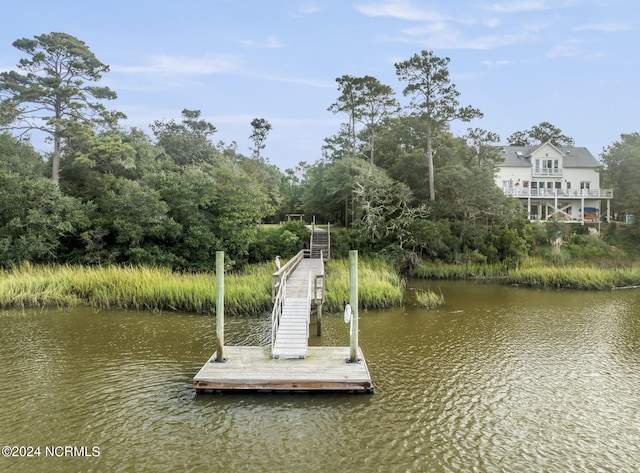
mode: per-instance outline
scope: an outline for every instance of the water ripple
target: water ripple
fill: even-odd
[[[20,444],[98,444],[104,454],[98,459],[79,459],[73,468],[86,471],[155,471],[160,464],[165,471],[299,471],[302,465],[308,471],[455,472],[550,471],[634,472],[640,453],[640,317],[633,294],[577,294],[490,288],[486,300],[477,286],[454,286],[446,309],[441,311],[391,311],[362,313],[361,342],[376,389],[374,396],[233,394],[194,395],[190,379],[215,349],[215,326],[213,318],[173,314],[116,313],[60,313],[0,316],[2,368],[0,424],[6,442]],[[229,344],[262,344],[268,336],[268,321],[231,317],[227,327]],[[349,339],[339,314],[324,316],[322,339],[312,338],[313,344],[346,345]],[[0,461],[2,471],[66,471],[67,463]],[[544,296],[544,304],[531,295]]]

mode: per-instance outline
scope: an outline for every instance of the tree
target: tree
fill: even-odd
[[[398,110],[399,106],[391,87],[383,84],[377,79],[371,76],[355,77],[345,75],[335,80],[339,83],[339,89],[343,92],[336,103],[332,104],[328,109],[334,113],[345,112],[349,113],[348,132],[352,140],[352,152],[355,157],[357,142],[356,137],[357,135],[356,124],[360,123],[363,127],[362,134],[367,147],[369,161],[373,165],[375,154],[377,132],[381,122]]]
[[[265,148],[265,144],[264,143],[268,135],[272,128],[272,126],[266,119],[262,118],[256,118],[251,121],[251,125],[253,130],[249,138],[252,140],[254,147],[252,150],[252,156],[255,160],[260,161],[261,157],[261,150]]]
[[[605,168],[603,174],[605,185],[614,188],[615,198],[612,202],[614,214],[634,214],[636,222],[640,222],[640,188],[638,184],[640,180],[640,133],[635,132],[628,134],[622,134],[620,140],[609,146],[601,155]]]
[[[13,171],[28,177],[41,176],[43,177],[47,175],[47,168],[41,157],[28,142],[23,142],[15,139],[9,132],[0,133],[0,169],[5,170]]]
[[[458,100],[459,93],[454,85],[450,81],[448,66],[450,59],[437,57],[433,52],[423,50],[420,54],[416,54],[408,60],[395,64],[397,77],[402,81],[407,82],[407,86],[403,89],[403,95],[411,97],[410,108],[426,122],[426,151],[429,167],[430,200],[435,201],[435,191],[432,140],[432,134],[434,130],[444,128],[450,121],[457,120],[467,121],[484,116],[479,110],[469,106],[461,107]]]
[[[357,147],[356,132],[356,125],[358,118],[357,108],[359,104],[357,85],[354,80],[354,76],[344,75],[336,80],[338,83],[338,90],[342,93],[337,101],[328,107],[328,110],[335,114],[342,112],[347,113],[349,117],[345,134],[349,137],[351,148],[351,154],[355,156]]]
[[[430,210],[424,205],[413,207],[413,195],[409,187],[405,184],[394,180],[382,169],[370,164],[361,163],[354,163],[356,173],[353,190],[359,218],[356,222],[356,227],[372,238],[378,241],[390,238],[392,244],[396,245],[400,248],[404,248],[404,230],[413,220],[426,217]]]
[[[54,32],[37,36],[33,39],[24,38],[14,41],[13,46],[31,57],[19,60],[18,68],[26,73],[14,71],[0,73],[0,118],[4,124],[3,129],[17,131],[22,135],[34,131],[41,131],[48,134],[54,145],[52,157],[52,181],[57,185],[59,181],[61,147],[68,123],[80,122],[111,125],[124,116],[122,113],[108,112],[100,101],[115,99],[117,95],[107,87],[100,87],[90,84],[99,81],[103,73],[108,72],[109,67],[98,60],[85,43],[68,34]]]
[[[507,138],[508,144],[515,146],[531,146],[535,144],[540,144],[549,143],[558,147],[569,147],[574,146],[574,141],[571,137],[564,135],[560,129],[548,122],[541,122],[540,124],[532,126],[529,130],[515,132]]]
[[[507,139],[508,144],[512,146],[532,146],[532,141],[529,135],[528,131],[518,131],[510,135]]]
[[[169,121],[156,121],[150,126],[157,140],[159,145],[163,147],[166,153],[179,165],[207,162],[213,163],[220,154],[210,140],[217,130],[214,125],[201,118],[201,111],[195,110],[183,109],[181,113],[182,117],[181,123],[177,123],[173,119]]]
[[[0,208],[0,266],[6,267],[27,261],[34,263],[55,263],[60,262],[61,253],[68,251],[71,246],[68,240],[89,225],[87,214],[92,206],[91,204],[82,204],[79,199],[63,194],[60,189],[47,178],[39,176],[27,176],[8,170],[0,169]]]
[[[468,144],[474,149],[476,160],[475,165],[480,168],[485,169],[495,170],[498,163],[505,159],[500,153],[496,145],[500,142],[500,136],[496,133],[478,128],[473,129],[469,128],[466,137]]]

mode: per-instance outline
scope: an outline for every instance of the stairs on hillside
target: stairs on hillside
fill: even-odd
[[[315,229],[311,238],[311,259],[319,259],[322,251],[324,261],[329,260],[330,256],[330,236],[328,231],[323,229]]]

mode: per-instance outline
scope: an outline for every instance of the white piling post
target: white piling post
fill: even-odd
[[[216,362],[225,362],[224,353],[224,251],[216,251],[216,333],[217,341]]]
[[[350,270],[350,295],[351,317],[350,346],[350,357],[349,362],[358,362],[358,250],[350,250],[349,254]]]

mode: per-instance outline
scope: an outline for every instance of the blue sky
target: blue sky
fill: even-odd
[[[640,131],[640,3],[635,0],[262,0],[195,0],[187,1],[143,0],[75,1],[26,0],[5,3],[1,10],[5,20],[0,31],[0,70],[14,69],[22,54],[10,44],[17,39],[57,31],[79,37],[110,70],[103,79],[119,96],[107,105],[128,115],[125,125],[146,129],[155,120],[179,119],[182,108],[196,109],[219,129],[213,141],[237,142],[239,152],[249,155],[250,120],[265,117],[273,126],[262,154],[283,171],[303,160],[312,163],[320,158],[323,139],[336,133],[345,117],[326,111],[338,96],[335,79],[343,75],[373,76],[394,89],[402,101],[402,85],[396,77],[394,64],[425,49],[450,58],[449,71],[460,93],[461,104],[478,107],[485,117],[471,123],[453,123],[452,132],[462,136],[471,125],[499,133],[504,144],[510,134],[547,120],[575,139],[576,145],[587,147],[595,156],[625,133]]]

